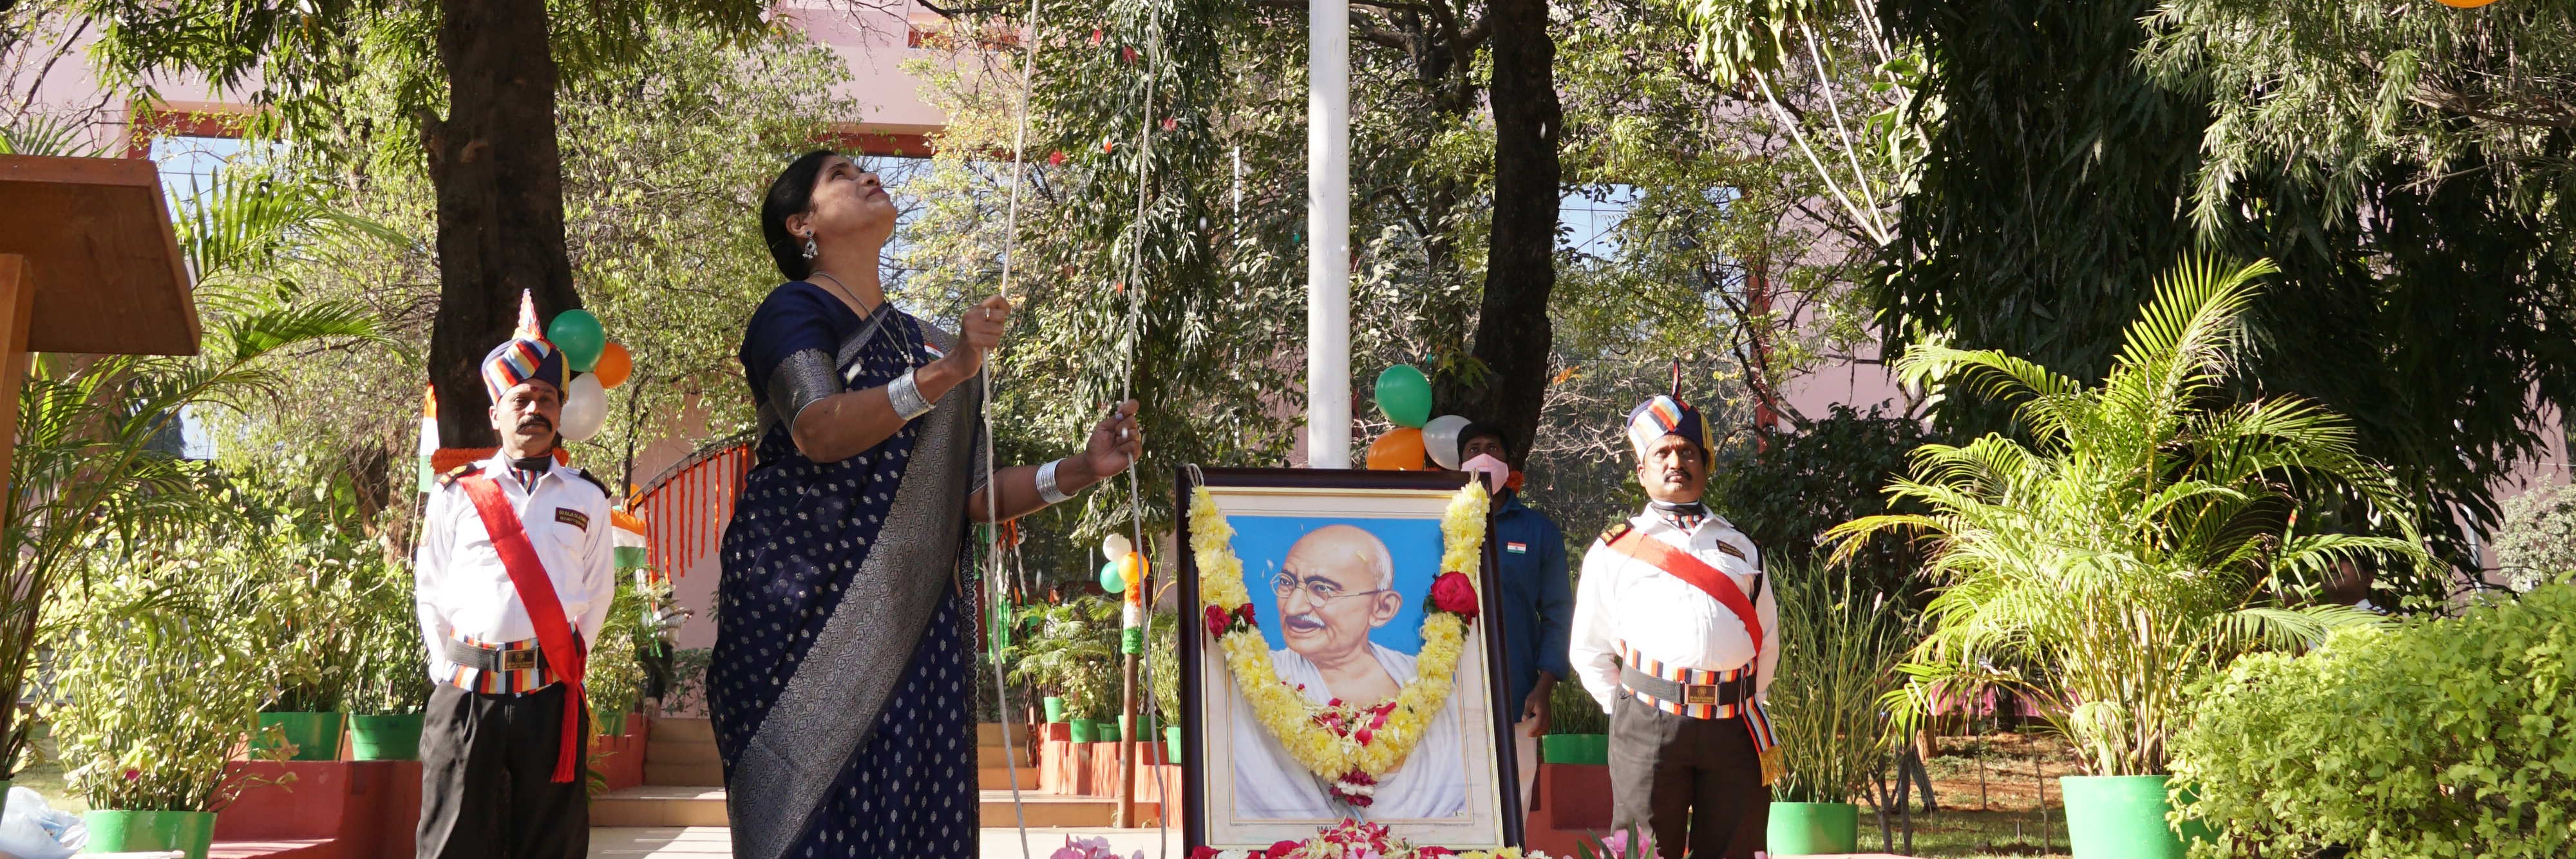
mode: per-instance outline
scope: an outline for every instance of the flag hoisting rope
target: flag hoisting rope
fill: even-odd
[[[1144,220],[1147,209],[1154,104],[1159,84],[1160,38],[1149,25],[1146,68],[1147,86],[1140,114],[1135,176],[1137,203],[1130,231],[1128,270],[1122,293],[1126,300],[1122,351],[1127,356],[1120,403],[1133,398],[1141,327]],[[999,295],[1009,298],[1014,271],[1020,194],[1026,173],[1026,138],[1034,82],[1034,56],[1040,42],[1039,0],[1031,0],[1028,13],[1029,45],[1023,56],[1020,109],[1014,143]],[[1139,667],[1150,677],[1151,653],[1144,643],[1139,597],[1130,596],[1123,612],[1122,647],[1128,662],[1125,723],[1135,726],[1135,690]],[[1127,469],[1131,538],[1139,560],[1127,568],[1139,580],[1149,574],[1143,551],[1141,484],[1136,474],[1140,463],[1131,460]],[[1017,750],[1005,721],[1003,739],[1019,841],[1024,859],[1030,856],[1025,815],[1016,776]],[[984,425],[985,485],[993,485],[993,367],[988,360],[981,369],[984,379],[981,415]],[[1136,744],[1122,737],[1120,752],[1120,824],[1131,822]],[[1007,605],[1007,591],[1002,588],[999,528],[987,528],[986,562],[995,605]],[[1169,857],[1168,818],[1173,812],[1172,797],[1162,793],[1158,776],[1158,851]],[[1001,658],[993,660],[998,707],[1008,719],[1007,685]],[[987,522],[998,519],[998,492],[987,491]],[[1136,581],[1127,590],[1135,595],[1148,584]]]
[[[1025,144],[1033,82],[1033,61],[1040,42],[1039,0],[1030,0],[1026,21],[1029,28],[1028,42],[1023,55],[1020,112],[1015,135],[999,295],[1007,299],[1011,291],[1019,200],[1025,169]],[[988,604],[1004,610],[1003,624],[1010,623],[1008,592],[1002,585],[998,515],[999,486],[993,478],[994,468],[992,405],[994,399],[992,366],[989,359],[981,365],[982,380],[980,410],[983,426],[987,521],[986,584],[992,595]],[[1030,859],[1025,811],[1016,774],[1019,746],[1013,743],[1006,682],[1000,653],[996,652],[992,661],[995,678],[997,710],[1018,839],[1024,859]]]

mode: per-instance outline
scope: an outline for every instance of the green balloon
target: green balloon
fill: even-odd
[[[1389,367],[1378,376],[1375,387],[1375,400],[1382,414],[1399,426],[1419,429],[1430,419],[1432,407],[1432,392],[1427,378],[1416,368],[1400,364]]]
[[[587,310],[574,309],[561,312],[549,323],[546,335],[548,341],[564,354],[569,370],[585,373],[593,372],[606,344],[604,329],[596,316]]]
[[[1099,583],[1105,592],[1123,594],[1125,587],[1125,582],[1119,568],[1119,563],[1113,560],[1103,565],[1100,570]]]

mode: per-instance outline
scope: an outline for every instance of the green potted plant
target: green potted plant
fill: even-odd
[[[1005,655],[1014,664],[1009,674],[1012,681],[1054,688],[1066,701],[1065,711],[1072,716],[1072,738],[1077,742],[1099,741],[1097,716],[1107,714],[1115,697],[1120,611],[1117,603],[1102,596],[1086,596],[1055,605],[1030,606],[1023,614],[1031,623],[1029,633],[1010,645]]]
[[[372,631],[359,622],[370,614],[369,598],[380,596],[372,586],[382,579],[369,569],[382,565],[373,546],[306,512],[285,506],[264,521],[240,528],[220,542],[219,561],[242,566],[244,585],[229,600],[253,650],[269,664],[269,693],[257,719],[262,728],[277,727],[292,761],[324,761],[338,759],[348,704],[368,662],[367,637]]]
[[[184,562],[162,559],[145,574],[104,574],[55,609],[61,618],[48,629],[55,685],[65,703],[52,709],[51,720],[68,787],[91,807],[85,816],[92,852],[175,850],[203,859],[211,843],[215,816],[253,779],[232,762],[268,689],[265,675],[270,666],[224,608],[222,596],[187,580],[208,577]]]
[[[348,699],[351,759],[356,760],[416,760],[426,704],[433,687],[427,675],[427,655],[420,634],[408,575],[400,567],[378,562],[368,569],[369,579],[362,591],[357,681]]]
[[[2376,560],[2428,570],[2415,529],[2416,511],[2378,466],[2355,453],[2353,422],[2296,396],[2277,395],[2231,405],[2226,374],[2242,339],[2241,319],[2268,262],[2230,270],[2200,258],[2163,277],[2101,383],[2093,386],[1995,351],[1965,351],[1934,344],[1912,346],[1897,364],[1903,380],[2014,401],[2027,442],[1996,434],[1959,446],[1929,444],[1913,452],[1911,473],[1887,490],[1927,512],[1859,518],[1828,531],[1839,559],[1882,531],[1904,532],[1930,546],[1926,569],[1943,586],[1927,607],[1930,628],[1906,670],[1916,676],[1908,716],[1919,715],[1933,685],[1996,683],[2054,702],[2051,720],[2075,744],[2087,775],[2063,780],[2071,843],[2078,857],[2180,857],[2184,839],[2168,825],[2168,743],[2190,711],[2186,691],[2248,651],[2311,645],[2335,627],[2376,623],[2376,616],[2341,605],[2301,604],[2301,589],[2338,562]],[[2402,533],[2388,537],[2302,531],[2292,513],[2305,500],[2337,496],[2359,500]]]
[[[653,582],[639,569],[618,586],[609,613],[585,662],[585,693],[590,703],[595,729],[602,736],[620,736],[625,733],[627,716],[641,709],[647,673],[638,655],[668,634],[656,607],[670,603],[669,585]]]
[[[1772,573],[1779,609],[1779,660],[1767,701],[1786,772],[1774,786],[1766,837],[1771,856],[1855,853],[1859,850],[1858,807],[1853,801],[1873,774],[1885,744],[1881,698],[1902,683],[1897,671],[1912,643],[1900,603],[1866,591],[1847,568],[1834,573],[1817,566],[1774,567]]]

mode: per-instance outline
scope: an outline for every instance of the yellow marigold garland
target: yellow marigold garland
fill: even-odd
[[[1424,643],[1417,659],[1418,674],[1390,700],[1368,704],[1313,704],[1295,686],[1279,680],[1264,639],[1254,627],[1240,561],[1231,550],[1232,529],[1206,486],[1195,487],[1190,513],[1191,547],[1201,576],[1200,587],[1208,630],[1215,634],[1236,685],[1262,723],[1306,769],[1332,783],[1336,798],[1360,807],[1368,804],[1376,781],[1405,760],[1450,696],[1470,617],[1426,606],[1420,632]],[[1471,481],[1449,502],[1442,519],[1442,573],[1459,572],[1471,588],[1477,588],[1489,498],[1480,482]]]

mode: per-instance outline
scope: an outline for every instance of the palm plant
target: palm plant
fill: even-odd
[[[1061,604],[1033,606],[1023,611],[1021,623],[1035,623],[1027,635],[1011,643],[1004,656],[1013,664],[1008,676],[1013,681],[1053,688],[1068,698],[1067,712],[1092,717],[1103,715],[1113,700],[1120,629],[1120,604],[1101,596],[1085,596]]]
[[[1900,693],[1914,716],[1943,685],[1989,682],[2021,688],[2055,704],[2057,727],[2077,743],[2088,771],[2099,776],[2165,773],[2168,739],[2184,715],[2187,688],[2245,651],[2312,644],[2332,627],[2375,622],[2370,614],[2334,604],[2295,607],[2295,581],[2316,581],[2335,562],[2376,560],[2428,566],[2409,507],[2383,468],[2356,454],[2352,422],[2299,397],[2281,395],[2229,405],[2223,386],[2242,340],[2241,318],[2269,262],[2229,269],[2216,260],[2194,257],[2161,277],[2101,385],[2092,387],[2010,355],[1921,343],[1907,350],[1897,367],[1907,384],[1949,384],[1988,397],[2018,401],[2016,415],[2030,442],[1990,434],[1963,446],[1927,444],[1911,454],[1911,475],[1892,482],[1887,493],[1929,512],[1856,518],[1827,532],[1840,562],[1879,532],[1910,532],[1929,543],[1928,571],[1944,585],[1927,609],[1931,628],[1906,669],[1917,680]],[[2298,533],[2299,500],[2340,492],[2357,496],[2392,515],[2399,537]]]
[[[266,366],[278,357],[330,341],[378,339],[374,317],[351,303],[300,301],[265,273],[290,255],[325,252],[336,242],[392,235],[384,228],[330,211],[311,188],[275,178],[226,182],[182,214],[182,252],[198,283],[197,298],[207,323],[200,354],[192,356],[101,355],[74,360],[52,355],[35,363],[20,393],[18,434],[8,477],[12,491],[0,500],[0,689],[22,689],[40,638],[46,601],[65,572],[76,570],[104,535],[127,547],[177,536],[238,511],[224,502],[207,464],[187,460],[163,442],[185,409],[207,407],[246,409],[272,393],[278,377]],[[31,725],[15,710],[0,707],[0,778],[14,773]]]
[[[1772,579],[1779,586],[1780,659],[1767,701],[1787,770],[1774,790],[1783,801],[1847,803],[1874,777],[1884,740],[1881,697],[1904,682],[1898,669],[1914,639],[1900,600],[1892,605],[1883,594],[1865,593],[1848,567],[1836,575],[1820,568],[1774,569]]]

